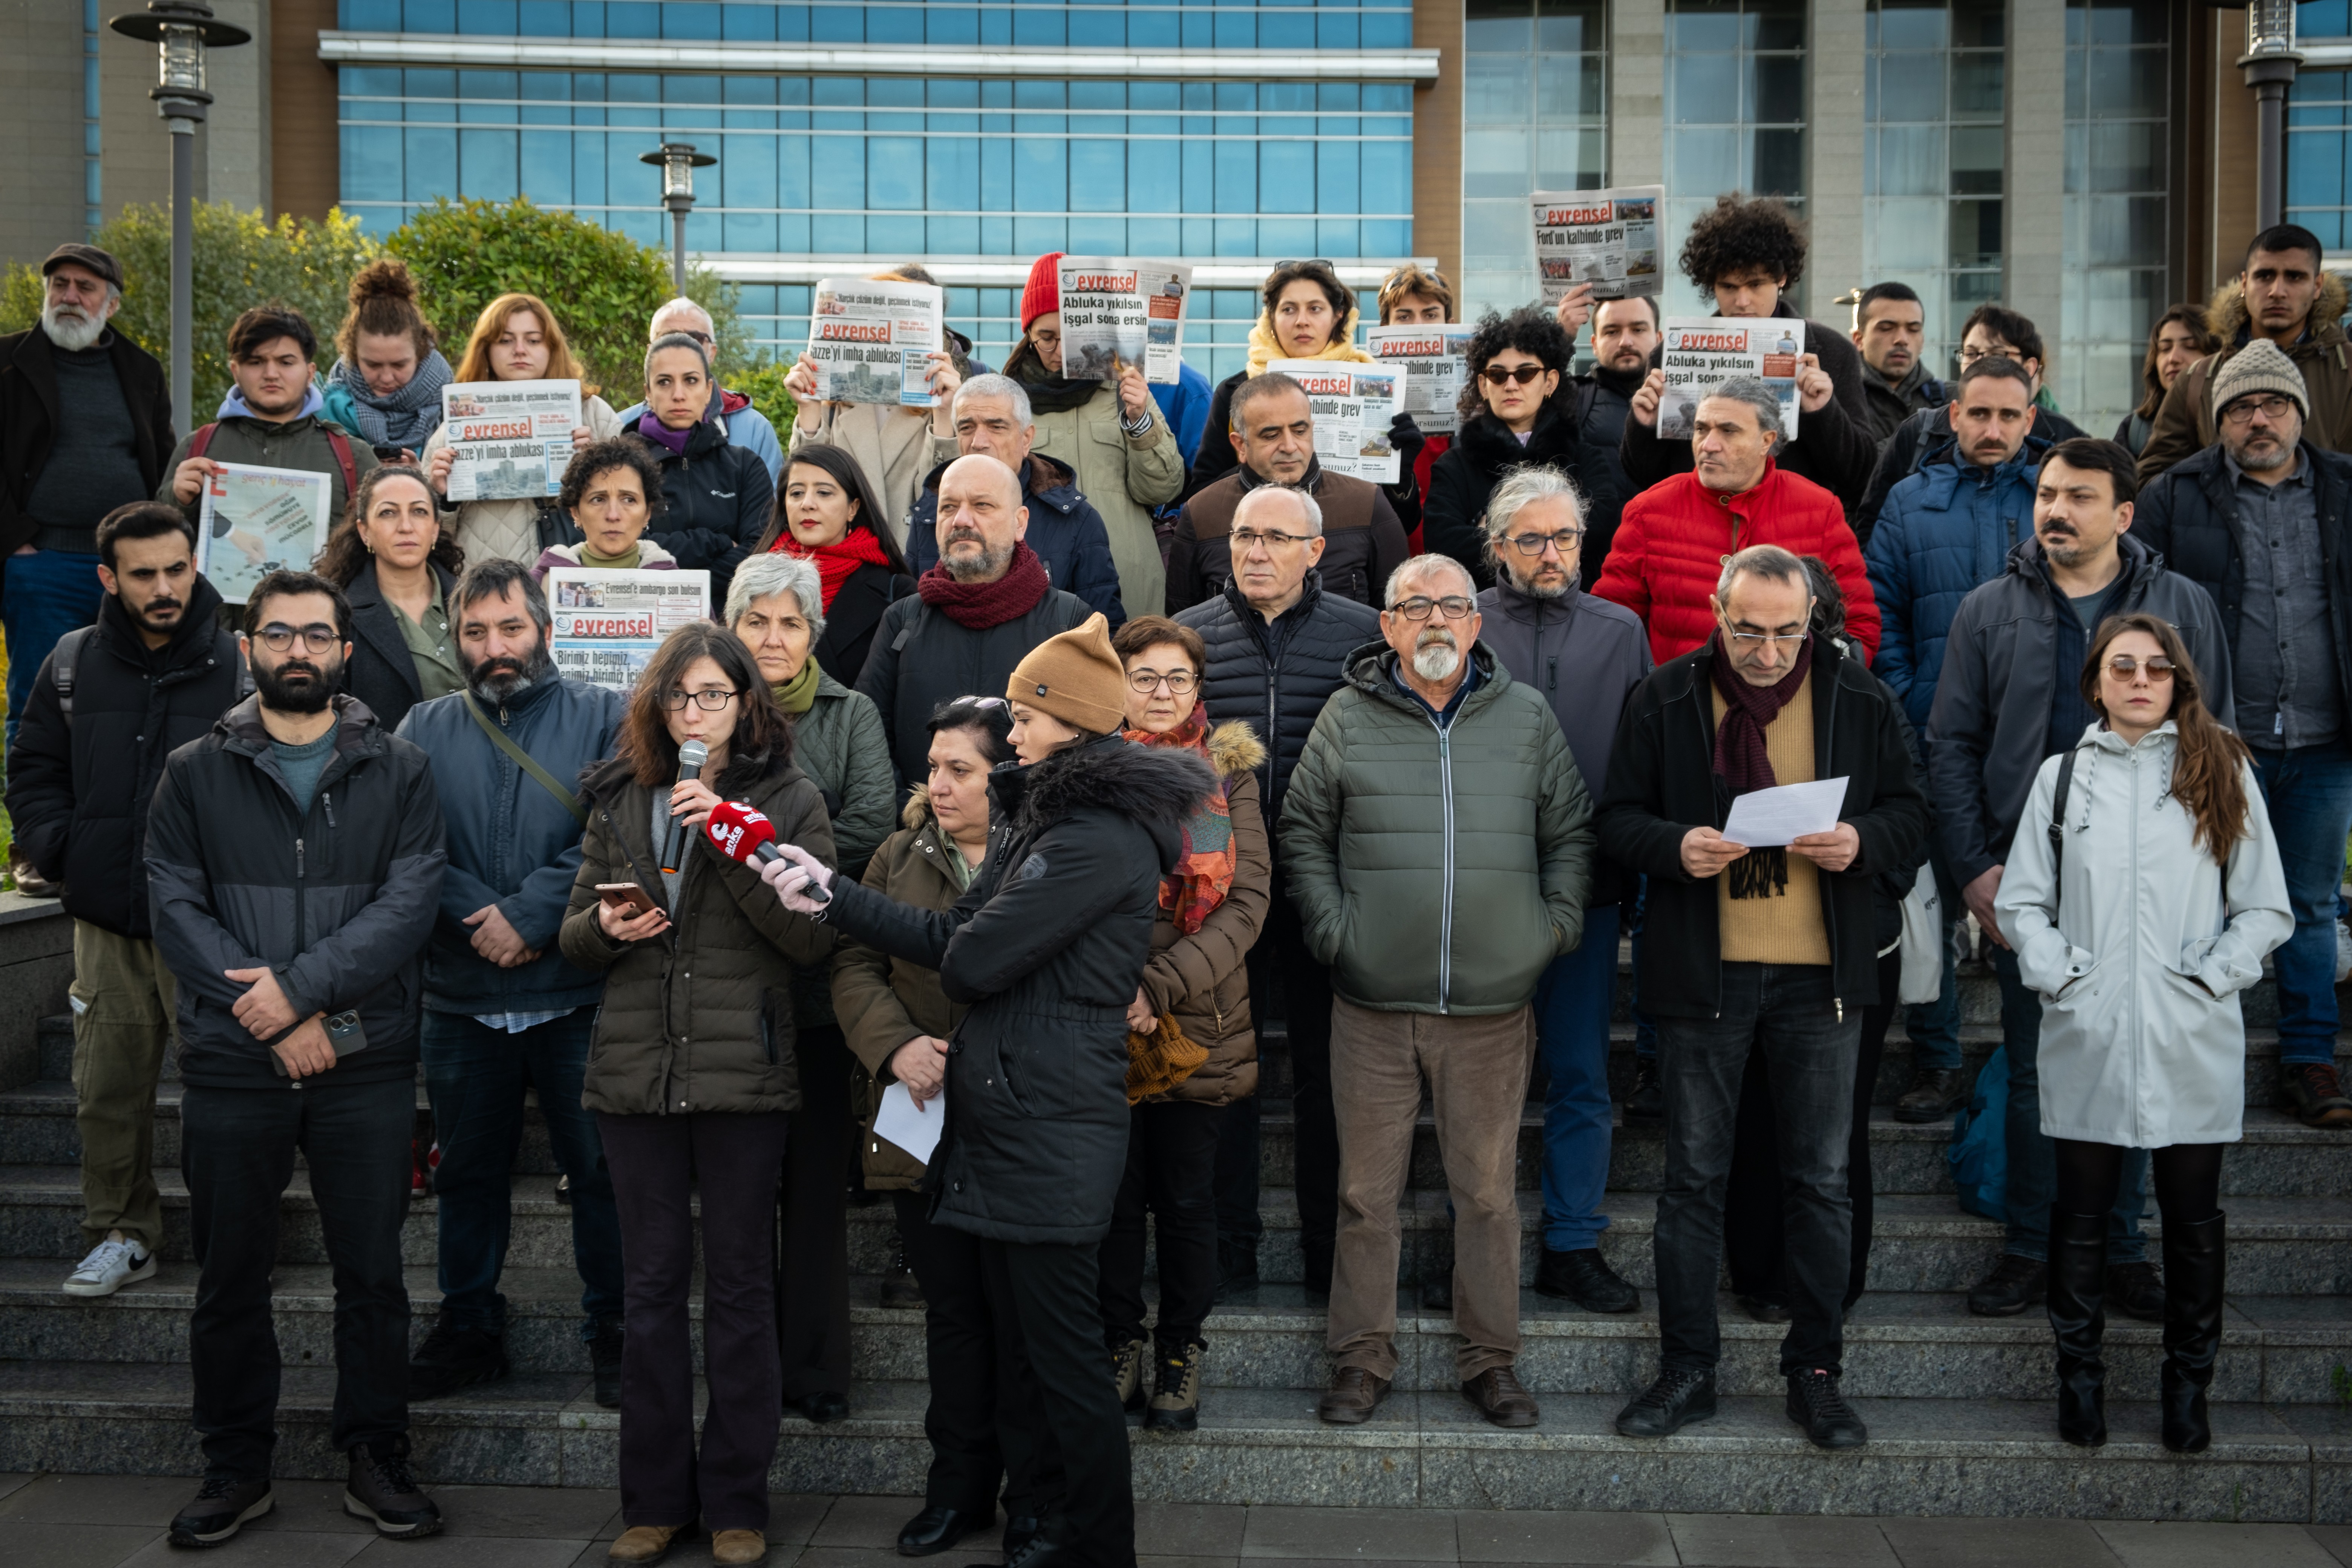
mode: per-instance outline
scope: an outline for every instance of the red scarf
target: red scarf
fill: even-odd
[[[1050,578],[1038,555],[1024,542],[1016,542],[1011,561],[1003,576],[992,583],[963,584],[948,575],[942,560],[918,578],[918,590],[922,600],[969,630],[983,630],[1015,620],[1033,610],[1051,588]]]
[[[863,527],[851,527],[841,540],[832,544],[812,547],[802,545],[786,527],[770,550],[814,563],[820,578],[823,610],[830,614],[838,588],[863,565],[887,566],[889,563],[878,538]]]
[[[1194,935],[1229,893],[1237,866],[1237,847],[1232,830],[1227,785],[1221,780],[1216,791],[1205,797],[1183,827],[1183,847],[1175,869],[1162,879],[1159,904],[1181,935]],[[1140,745],[1190,749],[1213,766],[1206,743],[1212,727],[1204,708],[1196,706],[1188,721],[1171,731],[1155,734],[1130,728],[1123,731],[1126,740]]]

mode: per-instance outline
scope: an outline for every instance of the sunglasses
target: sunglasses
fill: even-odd
[[[2117,679],[2128,681],[2144,668],[2150,681],[2157,684],[2168,683],[2173,678],[2176,667],[2165,656],[2153,656],[2144,661],[2128,655],[2116,655],[2107,661],[2106,668]]]
[[[1510,368],[1490,364],[1480,372],[1481,377],[1490,384],[1499,386],[1510,382],[1515,382],[1522,385],[1528,384],[1547,373],[1548,367],[1539,364],[1523,364]]]

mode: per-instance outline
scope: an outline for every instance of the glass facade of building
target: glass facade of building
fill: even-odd
[[[2168,12],[2161,0],[2070,0],[2067,14],[2063,313],[2057,397],[2071,418],[2091,434],[2109,434],[2137,401],[2147,331],[2167,305]]]
[[[1712,310],[1713,298],[1701,299],[1673,262],[1690,224],[1723,191],[1780,195],[1801,212],[1804,187],[1805,47],[1807,14],[1804,0],[1666,0],[1664,88],[1667,279],[1663,305],[1672,313]]]
[[[1953,374],[1960,324],[1972,309],[2001,293],[2005,22],[2001,0],[1874,0],[1867,14],[1864,275],[1871,282],[1901,280],[1920,294],[1930,337],[1923,353],[1932,374]]]
[[[2305,65],[2290,89],[2287,120],[2285,220],[2310,227],[2332,256],[2352,248],[2347,218],[2352,212],[2352,180],[2347,180],[2347,143],[2352,142],[2352,70]],[[2352,0],[2310,0],[2296,6],[2298,40],[2306,46],[2322,40],[2339,45],[2352,41]]]
[[[1532,297],[1534,265],[1529,193],[1598,188],[1607,182],[1606,14],[1602,0],[1466,0],[1464,33],[1464,116],[1462,167],[1462,276],[1455,280],[1465,320],[1489,309],[1509,310]]]

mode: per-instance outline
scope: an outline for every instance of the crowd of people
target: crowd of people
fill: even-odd
[[[1793,435],[1773,385],[1733,376],[1697,400],[1688,439],[1664,437],[1658,303],[1568,295],[1476,322],[1454,434],[1395,422],[1396,482],[1326,472],[1309,397],[1274,359],[1360,360],[1358,299],[1328,261],[1284,261],[1265,279],[1247,368],[1216,385],[1065,377],[1055,254],[1037,259],[1001,371],[954,333],[928,363],[936,408],[825,404],[803,359],[784,436],[719,380],[709,314],[674,300],[648,321],[642,403],[616,413],[587,385],[558,495],[453,502],[439,390],[453,382],[581,378],[554,301],[517,290],[484,307],[453,372],[396,260],[361,271],[328,368],[301,314],[260,302],[229,330],[233,390],[182,437],[154,360],[112,328],[121,268],[87,244],[51,254],[41,324],[0,343],[0,576],[15,879],[69,913],[86,1254],[63,1289],[98,1299],[154,1277],[164,1232],[152,1167],[155,1086],[175,1041],[197,1286],[188,1344],[205,1477],[172,1538],[212,1546],[269,1509],[279,1353],[268,1310],[279,1202],[302,1155],[333,1268],[344,1507],[394,1538],[442,1528],[408,1461],[409,1406],[506,1376],[512,1170],[535,1100],[568,1204],[594,1400],[620,1411],[621,1563],[653,1563],[698,1528],[722,1563],[760,1560],[781,1416],[832,1423],[854,1411],[846,1189],[889,1194],[897,1248],[879,1300],[924,1313],[932,1465],[901,1552],[944,1553],[1004,1512],[1009,1563],[1135,1562],[1126,1416],[1182,1432],[1213,1405],[1210,1313],[1261,1281],[1259,1018],[1285,1023],[1304,1292],[1328,1313],[1324,1422],[1370,1420],[1397,1375],[1401,1210],[1425,1089],[1450,1201],[1451,1270],[1416,1282],[1423,1310],[1452,1313],[1463,1397],[1499,1428],[1542,1419],[1521,1380],[1517,1151],[1535,1064],[1543,1067],[1538,1291],[1601,1314],[1642,1305],[1601,1247],[1614,1126],[1659,1125],[1656,1373],[1615,1421],[1655,1438],[1716,1413],[1719,1282],[1782,1340],[1789,1418],[1825,1449],[1868,1440],[1841,1386],[1843,1316],[1868,1284],[1872,1100],[1898,1007],[1913,1060],[1895,1116],[1937,1121],[1967,1101],[1957,974],[1973,939],[2000,982],[2006,1241],[1969,1311],[2049,1314],[2060,1434],[2102,1443],[2105,1308],[2163,1322],[2163,1441],[2204,1448],[2226,1274],[2220,1154],[2242,1131],[2244,992],[2277,955],[2282,1106],[2314,1127],[2352,1128],[2335,1066],[2339,892],[2352,811],[2352,379],[2317,239],[2290,226],[2255,236],[2239,280],[2152,328],[2142,402],[2111,441],[2084,436],[2054,406],[2035,323],[1991,303],[1967,318],[1954,375],[1929,366],[1922,301],[1899,282],[1862,289],[1850,331],[1798,315],[1805,237],[1779,202],[1724,197],[1693,226],[1681,266],[1725,316],[1785,316],[1802,335]],[[671,632],[626,693],[559,674],[542,580],[552,567],[709,572],[716,616]],[[227,604],[196,567],[202,489],[228,462],[328,475],[336,521],[324,548]],[[436,1198],[438,1310],[413,1344],[400,1236],[412,1196]],[[1729,836],[1742,796],[1842,782],[1832,826]],[[1377,292],[1381,324],[1454,321],[1447,280],[1406,266]],[[1633,946],[1635,1059],[1621,1100],[1609,1074],[1620,937]],[[875,1131],[883,1115],[942,1118],[928,1155]],[[2150,1175],[2163,1218],[2160,1271],[2139,1228]]]

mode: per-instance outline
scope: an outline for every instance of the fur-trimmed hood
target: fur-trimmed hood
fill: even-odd
[[[1230,721],[1215,725],[1206,741],[1211,763],[1220,779],[1230,780],[1260,768],[1266,761],[1266,750],[1246,721]]]
[[[2220,337],[2225,353],[2236,345],[2240,334],[2249,329],[2251,318],[2240,279],[2229,279],[2212,293],[2206,310],[2206,329]],[[2341,343],[2346,340],[2338,322],[2352,302],[2352,289],[2342,275],[2323,270],[2321,289],[2313,313],[2312,342],[2323,344]]]
[[[991,775],[995,799],[1014,834],[1021,836],[1089,808],[1102,810],[1135,822],[1154,838],[1163,874],[1181,857],[1182,826],[1218,784],[1208,764],[1190,751],[1139,746],[1113,734],[1029,764],[1006,765]]]
[[[902,827],[908,830],[919,830],[934,823],[935,816],[929,804],[927,786],[919,783],[909,785],[907,798],[903,804],[899,816]]]

